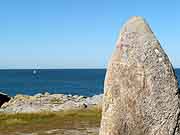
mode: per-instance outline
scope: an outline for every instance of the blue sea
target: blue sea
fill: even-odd
[[[20,69],[18,70],[0,70],[0,91],[12,96],[19,94],[33,95],[37,93],[42,93],[46,92],[53,93],[59,93],[76,95],[92,96],[96,94],[98,94],[103,93],[103,89],[105,74],[106,70],[104,69],[40,69],[36,70],[28,69]],[[180,81],[180,69],[176,69],[176,74],[178,78],[179,83]]]
[[[75,95],[75,94],[87,96],[92,96],[96,94],[99,94],[103,92],[103,84],[106,70],[104,69],[40,69],[36,70],[28,69],[22,70],[18,69],[20,70],[0,70],[0,91],[9,95],[12,96],[19,94],[34,95],[34,94],[47,92],[52,93],[57,93],[70,94]]]

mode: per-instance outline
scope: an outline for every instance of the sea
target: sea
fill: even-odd
[[[52,94],[56,93],[67,94],[76,95],[91,96],[103,93],[104,80],[106,71],[106,69],[35,69],[37,70],[29,69],[17,69],[11,70],[13,69],[9,70],[0,70],[0,92],[6,93],[10,96],[14,96],[17,94],[33,95],[39,93],[43,93],[47,92]],[[178,79],[178,82],[180,82],[180,69],[175,69],[176,75]]]

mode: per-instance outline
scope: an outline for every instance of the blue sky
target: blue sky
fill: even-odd
[[[0,0],[0,68],[70,68],[105,68],[115,46],[115,42],[122,24],[130,17],[136,15],[143,16],[149,23],[152,29],[155,33],[172,62],[175,67],[180,67],[180,25],[180,0]]]

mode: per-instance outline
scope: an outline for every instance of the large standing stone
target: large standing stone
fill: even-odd
[[[132,17],[123,27],[119,38],[117,42],[116,48],[109,63],[106,75],[102,117],[100,132],[100,135],[180,135],[179,118],[180,111],[178,102],[179,102],[178,84],[175,75],[174,71],[168,57],[163,50],[155,36],[148,25],[143,18],[139,17]]]

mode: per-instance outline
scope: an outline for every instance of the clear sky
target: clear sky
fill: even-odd
[[[108,60],[115,46],[115,42],[122,24],[130,17],[135,15],[142,16],[148,21],[152,29],[155,33],[172,62],[175,67],[180,67],[180,0],[0,0],[0,68],[78,68],[105,68]]]

